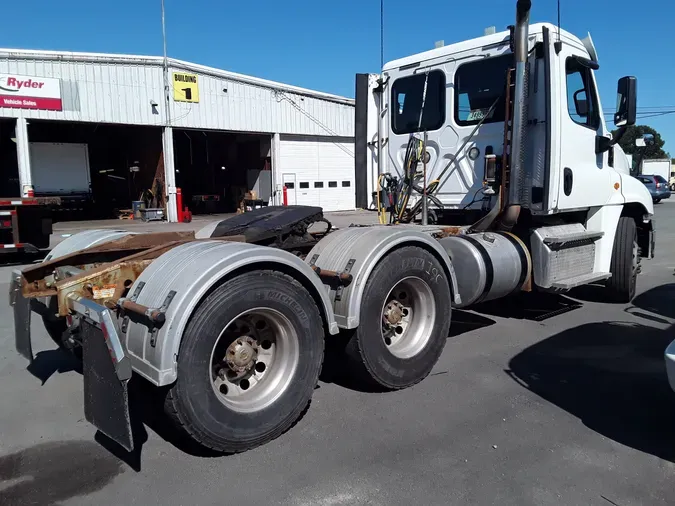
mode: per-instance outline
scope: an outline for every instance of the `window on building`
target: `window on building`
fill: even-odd
[[[421,73],[398,79],[393,83],[391,104],[392,114],[392,129],[395,134],[406,134],[416,132],[437,130],[442,126],[445,120],[445,106],[446,102],[445,73],[439,70],[435,70],[428,73]],[[420,120],[425,82],[428,77],[427,92],[420,126]]]
[[[324,187],[324,183],[322,182],[314,182],[314,188],[322,188]]]
[[[295,183],[293,182],[287,182],[283,184],[285,184],[286,188],[290,189],[294,189],[295,185]]]
[[[337,187],[337,181],[329,181],[328,186],[329,188],[333,188]]]
[[[568,111],[571,118],[576,123],[595,130],[599,127],[600,121],[598,109],[598,104],[592,77],[592,70],[573,57],[566,59],[566,74]]]
[[[351,186],[351,182],[349,181],[342,181],[342,187],[349,187]]]
[[[460,65],[455,74],[455,96],[454,113],[456,123],[461,126],[476,125],[488,114],[492,105],[496,102],[491,114],[483,123],[490,123],[503,122],[505,115],[505,93],[507,72],[513,61],[513,55],[509,53],[504,55],[475,61]]]
[[[300,188],[303,189],[308,189],[309,187],[309,183],[307,182],[300,182]]]

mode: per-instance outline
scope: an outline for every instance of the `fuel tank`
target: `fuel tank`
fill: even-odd
[[[503,297],[521,290],[531,274],[532,263],[528,249],[519,238],[509,232],[485,232],[474,234],[458,235],[442,239],[439,241],[450,257],[457,277],[458,288],[462,303],[458,308]]]

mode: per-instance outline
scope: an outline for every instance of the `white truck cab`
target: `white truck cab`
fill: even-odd
[[[493,228],[511,231],[530,245],[534,269],[534,283],[541,288],[566,287],[606,280],[608,285],[624,283],[622,299],[627,301],[634,292],[640,257],[652,257],[654,242],[652,198],[644,185],[630,175],[629,161],[617,142],[627,126],[635,123],[636,79],[628,76],[619,80],[617,110],[613,123],[620,129],[615,140],[605,120],[594,73],[599,67],[598,56],[590,35],[583,40],[549,23],[529,25],[529,1],[517,1],[517,24],[509,30],[464,41],[385,63],[381,75],[357,76],[357,130],[367,134],[355,142],[367,144],[368,189],[375,206],[390,212],[382,202],[404,201],[414,211],[406,213],[408,221],[419,219],[422,179],[427,181],[428,204],[432,218],[451,224],[471,223],[477,219],[484,220],[480,230]],[[426,167],[419,163],[412,173],[406,169],[410,139],[415,136],[424,144]],[[631,259],[625,258],[632,266],[624,273],[612,272],[613,252],[626,249],[616,242],[630,241]],[[368,83],[369,97],[359,103],[359,78]],[[398,193],[408,179],[412,188],[407,199],[400,199]],[[588,263],[584,270],[562,268],[569,263]],[[539,243],[565,245],[554,252],[548,247],[538,248]],[[501,227],[486,217],[491,214],[502,217]],[[628,285],[623,281],[627,276],[634,280]],[[393,212],[394,220],[405,213]],[[366,127],[358,129],[360,119]]]
[[[373,165],[372,181],[380,171],[401,174],[409,134],[426,131],[428,136],[428,180],[444,174],[437,196],[446,209],[480,208],[480,201],[472,201],[473,194],[483,187],[484,155],[487,149],[501,157],[503,148],[506,72],[513,60],[509,32],[505,31],[446,46],[390,62],[385,65],[378,83],[382,84],[381,135],[383,154],[383,166]],[[527,204],[533,214],[550,214],[612,203],[634,202],[644,206],[645,213],[652,214],[649,194],[637,180],[621,177],[629,174],[626,157],[618,144],[598,153],[598,137],[611,138],[611,131],[605,121],[594,76],[597,54],[590,36],[583,40],[551,24],[540,23],[530,26],[528,40],[529,87],[526,162],[528,175]],[[472,131],[496,101],[496,107],[471,138]],[[425,82],[427,87],[424,113],[419,121]],[[545,59],[552,62],[548,70]],[[470,136],[469,142],[458,151]]]

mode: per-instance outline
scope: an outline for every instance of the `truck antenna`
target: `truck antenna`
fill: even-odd
[[[380,69],[382,69],[384,65],[384,0],[380,0],[380,52],[381,62]]]
[[[561,35],[561,1],[557,0],[557,16],[558,40],[554,45],[554,49],[555,47],[556,54],[559,54],[562,48]]]

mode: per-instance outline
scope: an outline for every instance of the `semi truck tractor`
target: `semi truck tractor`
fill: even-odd
[[[13,306],[17,350],[30,361],[33,356],[30,329],[31,314],[38,314],[54,341],[82,359],[86,419],[128,450],[134,447],[127,383],[133,376],[161,396],[165,419],[193,441],[221,452],[241,452],[265,443],[289,429],[307,407],[322,369],[325,343],[344,337],[343,371],[386,391],[410,387],[427,377],[444,349],[454,309],[527,291],[565,291],[588,283],[602,283],[609,299],[627,303],[634,297],[641,259],[654,254],[653,203],[645,186],[629,175],[629,165],[617,142],[636,115],[636,78],[618,79],[618,107],[613,120],[619,131],[613,136],[605,121],[594,73],[600,64],[590,37],[582,40],[550,24],[529,24],[530,1],[517,0],[515,25],[508,30],[428,51],[386,64],[380,74],[357,76],[357,152],[368,158],[366,179],[377,200],[382,224],[332,230],[320,208],[297,206],[269,207],[213,223],[196,233],[132,234],[124,231],[96,230],[76,234],[59,244],[42,263],[12,272],[10,301]]]

